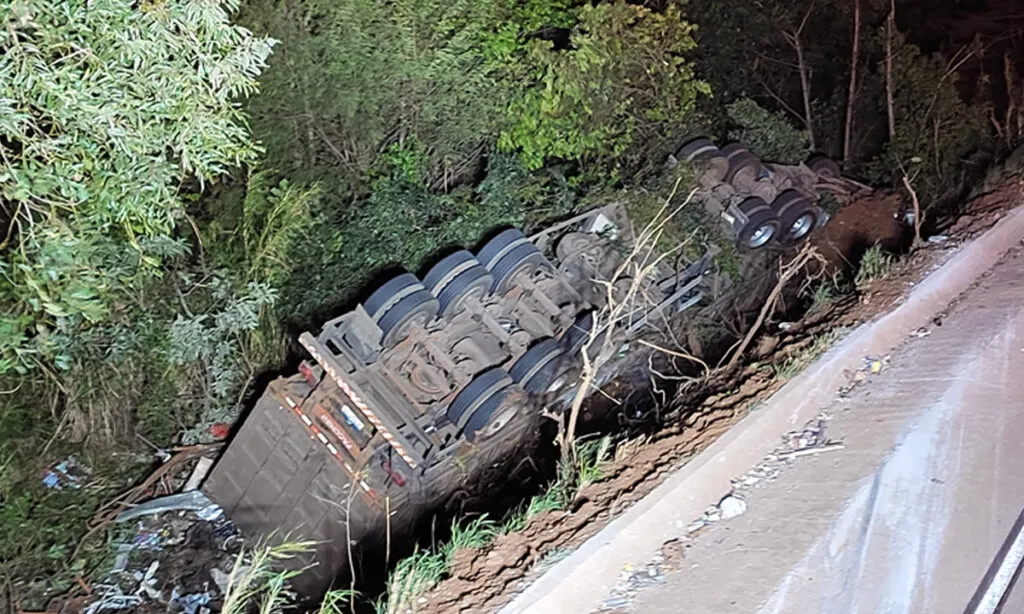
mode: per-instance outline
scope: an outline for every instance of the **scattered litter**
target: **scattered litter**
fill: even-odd
[[[231,425],[224,423],[215,423],[209,427],[209,432],[216,440],[221,441],[227,438],[230,433]]]
[[[747,506],[746,502],[742,499],[732,494],[725,496],[719,503],[718,507],[720,511],[722,520],[728,520],[739,516],[746,512]]]
[[[156,529],[152,529],[145,527],[140,523],[137,531],[132,541],[131,547],[134,549],[145,550],[160,550],[164,541],[168,534],[166,530]]]
[[[89,469],[79,464],[76,460],[74,456],[70,456],[64,460],[49,467],[45,472],[42,481],[47,488],[57,490],[62,490],[66,488],[73,489],[79,489],[82,485],[83,479],[91,473]]]
[[[927,241],[934,244],[940,244],[945,242],[950,238],[946,235],[940,235],[934,235],[928,238]]]
[[[140,596],[144,594],[151,600],[158,601],[162,601],[162,593],[156,588],[157,580],[155,576],[160,564],[159,560],[154,560],[149,566],[144,574],[137,572],[132,576],[139,581],[139,586],[135,593]]]
[[[923,338],[929,336],[931,333],[931,331],[924,327],[919,327],[912,335],[917,338]]]
[[[198,614],[199,610],[210,603],[211,597],[207,591],[202,593],[195,593],[179,597],[172,597],[171,603],[180,606],[184,614]]]
[[[214,520],[223,514],[223,511],[204,494],[199,489],[149,500],[123,512],[116,517],[115,522],[122,522],[143,516],[179,510],[186,510],[195,511],[203,520]]]
[[[864,360],[864,369],[873,375],[880,373],[888,364],[889,360],[889,356],[885,356],[881,358],[865,357]]]
[[[196,490],[208,474],[213,465],[213,459],[208,457],[201,457],[198,461],[191,475],[183,488],[183,492],[188,492]]]
[[[121,610],[134,607],[142,603],[142,598],[136,595],[126,595],[117,584],[97,584],[92,587],[93,595],[97,600],[84,609],[84,614],[96,614],[103,611],[112,610]]]
[[[845,444],[841,443],[832,443],[807,449],[796,450],[791,452],[780,454],[778,458],[788,459],[815,454],[822,452],[845,449]]]

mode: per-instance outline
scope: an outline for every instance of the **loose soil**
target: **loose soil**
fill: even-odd
[[[482,551],[470,550],[457,553],[449,577],[415,605],[416,613],[489,612],[499,608],[536,576],[553,556],[570,551],[601,530],[612,519],[658,486],[665,476],[712,443],[758,404],[785,384],[773,367],[789,360],[809,361],[815,357],[808,355],[818,338],[830,331],[853,327],[889,310],[907,294],[908,289],[953,254],[958,244],[991,227],[1006,211],[1020,203],[1021,183],[1014,181],[973,200],[942,242],[925,244],[908,255],[885,277],[868,283],[856,294],[832,304],[829,308],[783,329],[769,325],[751,354],[752,362],[727,371],[719,370],[695,386],[680,388],[665,416],[666,426],[655,434],[619,444],[615,458],[604,467],[604,479],[583,489],[569,510],[547,512],[534,517],[523,531],[500,536]],[[812,240],[835,269],[854,268],[864,251],[876,243],[888,249],[898,250],[906,246],[906,229],[897,219],[900,208],[899,197],[877,193],[848,205]],[[851,385],[856,384],[858,374],[848,373]]]

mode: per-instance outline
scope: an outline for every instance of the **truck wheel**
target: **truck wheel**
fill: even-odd
[[[697,138],[683,145],[676,154],[677,159],[684,160],[692,164],[697,172],[699,184],[710,186],[722,181],[729,169],[729,161],[717,146],[708,138]]]
[[[491,269],[493,277],[492,291],[502,294],[506,293],[511,287],[516,277],[524,273],[531,273],[540,268],[554,269],[539,250],[532,243],[523,243],[515,247],[499,259]]]
[[[537,343],[518,359],[508,372],[512,378],[521,385],[529,393],[533,394],[556,393],[565,387],[569,382],[566,366],[565,352],[562,346],[553,338],[546,338]]]
[[[815,155],[808,159],[806,165],[820,177],[826,179],[837,179],[841,177],[841,168],[836,162],[824,155]]]
[[[372,318],[379,320],[386,310],[406,296],[424,287],[416,276],[410,273],[404,273],[395,277],[384,284],[374,292],[370,296],[364,303],[364,308]]]
[[[449,405],[446,413],[450,422],[468,433],[469,421],[476,416],[479,409],[493,396],[512,385],[512,380],[510,376],[504,369],[494,368],[480,374],[475,378],[460,391]],[[477,424],[477,429],[481,428]]]
[[[564,334],[562,338],[562,343],[568,356],[575,357],[580,353],[590,337],[590,333],[594,325],[594,315],[593,311],[589,311],[577,317],[574,323]]]
[[[790,189],[779,195],[771,205],[780,222],[780,230],[777,236],[777,241],[784,246],[793,246],[805,239],[817,225],[820,214],[820,210],[805,196],[796,190]]]
[[[678,151],[676,155],[676,159],[692,162],[700,156],[707,154],[719,153],[718,147],[709,138],[701,137],[690,141],[683,145]]]
[[[729,158],[729,168],[723,179],[739,191],[749,191],[760,177],[763,167],[759,159],[747,150],[737,150]]]
[[[749,221],[740,230],[737,237],[739,246],[743,248],[752,250],[759,249],[767,245],[778,232],[780,227],[780,223],[778,218],[767,203],[763,199],[756,197],[749,197],[737,206]]]
[[[488,439],[496,435],[508,425],[524,409],[525,401],[521,393],[510,387],[495,393],[476,409],[467,422],[463,431],[466,438],[472,442]]]
[[[482,298],[488,294],[493,283],[493,277],[468,250],[460,250],[443,259],[430,269],[424,279],[425,284],[434,296],[438,297],[441,315],[455,315],[461,311],[465,301],[471,297]]]
[[[521,244],[525,244],[529,241],[520,230],[512,228],[501,232],[486,243],[477,253],[477,260],[489,270],[493,271],[496,264],[503,257],[512,249]]]
[[[431,293],[424,289],[420,289],[401,300],[383,314],[377,323],[383,333],[382,345],[387,348],[393,347],[408,335],[410,329],[418,325],[424,325],[436,318],[439,310],[439,302]]]

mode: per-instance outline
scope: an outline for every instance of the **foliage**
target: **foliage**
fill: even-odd
[[[895,259],[893,255],[887,252],[879,245],[874,245],[865,252],[861,258],[855,278],[854,283],[857,288],[861,288],[870,282],[881,278],[888,274],[892,269],[895,264]]]
[[[401,559],[388,578],[387,595],[376,605],[377,612],[395,614],[406,611],[415,604],[418,597],[438,584],[446,575],[454,562],[455,554],[464,549],[479,549],[490,543],[498,533],[497,525],[484,514],[463,524],[457,521],[452,524],[450,539],[439,547],[430,550],[416,549],[411,556]]]
[[[806,130],[796,129],[782,113],[774,113],[762,107],[754,99],[742,98],[726,106],[730,124],[729,139],[742,143],[764,160],[790,164],[795,164],[805,160],[809,151],[809,142]]]
[[[902,35],[895,33],[893,40],[894,111],[896,128],[896,136],[869,166],[874,181],[899,183],[903,172],[907,173],[921,201],[923,209],[927,210],[936,199],[961,190],[967,175],[967,158],[990,140],[987,127],[988,109],[983,105],[969,105],[962,100],[957,90],[958,74],[939,55],[927,56],[917,47],[906,42]],[[881,100],[878,107],[885,113],[885,101]]]
[[[235,4],[195,0],[179,0],[138,6],[115,0],[62,2],[18,0],[6,11],[0,79],[0,189],[6,233],[0,271],[7,282],[0,290],[0,299],[7,308],[0,318],[0,372],[29,366],[33,361],[66,358],[51,341],[54,334],[68,334],[106,319],[119,290],[157,272],[176,224],[185,212],[178,190],[184,181],[209,182],[237,164],[254,160],[257,152],[234,98],[252,93],[273,43],[229,24],[228,13]]]
[[[841,286],[837,278],[826,278],[816,283],[807,293],[810,299],[810,305],[807,311],[808,315],[818,314],[825,311],[844,295],[848,293],[849,289]]]
[[[274,304],[278,293],[268,284],[249,282],[246,294],[238,294],[223,278],[215,277],[208,283],[214,304],[207,312],[187,317],[180,314],[170,326],[169,361],[171,365],[191,367],[204,392],[200,419],[196,425],[185,433],[184,443],[194,443],[209,436],[203,432],[215,423],[233,424],[241,407],[237,396],[244,381],[253,375],[243,346],[260,326],[261,313]]]
[[[780,363],[776,363],[772,365],[773,378],[787,380],[799,374],[846,336],[849,331],[844,328],[836,328],[812,337],[810,344],[798,351],[789,355]]]
[[[274,614],[280,611],[282,607],[289,603],[289,596],[285,590],[287,581],[298,574],[296,570],[280,571],[279,566],[286,561],[308,553],[315,544],[311,542],[285,540],[277,545],[271,545],[269,541],[265,540],[240,551],[236,557],[227,578],[221,612],[225,614],[241,614],[251,611],[254,606],[260,614]]]
[[[498,147],[519,151],[527,168],[539,168],[548,158],[577,159],[592,155],[617,156],[630,145],[639,123],[677,120],[691,111],[699,95],[710,93],[707,86],[694,78],[692,67],[683,55],[695,47],[690,34],[692,26],[684,21],[679,6],[672,3],[662,14],[619,0],[595,5],[585,4],[575,10],[576,26],[571,30],[568,49],[557,49],[554,41],[534,38],[525,48],[527,72],[518,78],[528,86],[520,97],[511,100],[510,111],[513,125],[502,132]]]

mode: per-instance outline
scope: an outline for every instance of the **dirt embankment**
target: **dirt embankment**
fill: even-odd
[[[905,257],[893,271],[802,321],[786,327],[771,326],[751,353],[749,364],[714,373],[698,385],[681,389],[664,415],[666,426],[653,436],[621,444],[614,459],[605,466],[603,479],[582,489],[569,510],[545,512],[533,518],[524,530],[500,536],[485,549],[458,552],[449,577],[416,604],[417,613],[488,612],[499,608],[543,567],[546,559],[580,545],[622,511],[652,491],[668,473],[716,440],[759,402],[785,384],[786,376],[778,367],[811,361],[821,349],[820,338],[829,331],[852,327],[888,310],[906,294],[907,289],[950,254],[957,244],[991,227],[1005,211],[1019,204],[1022,194],[1021,184],[1013,182],[975,199],[942,241],[927,244]],[[908,241],[906,229],[898,220],[900,205],[898,196],[878,194],[847,205],[813,240],[834,269],[854,268],[865,250],[876,244],[896,250]],[[853,386],[858,374],[847,374]]]

